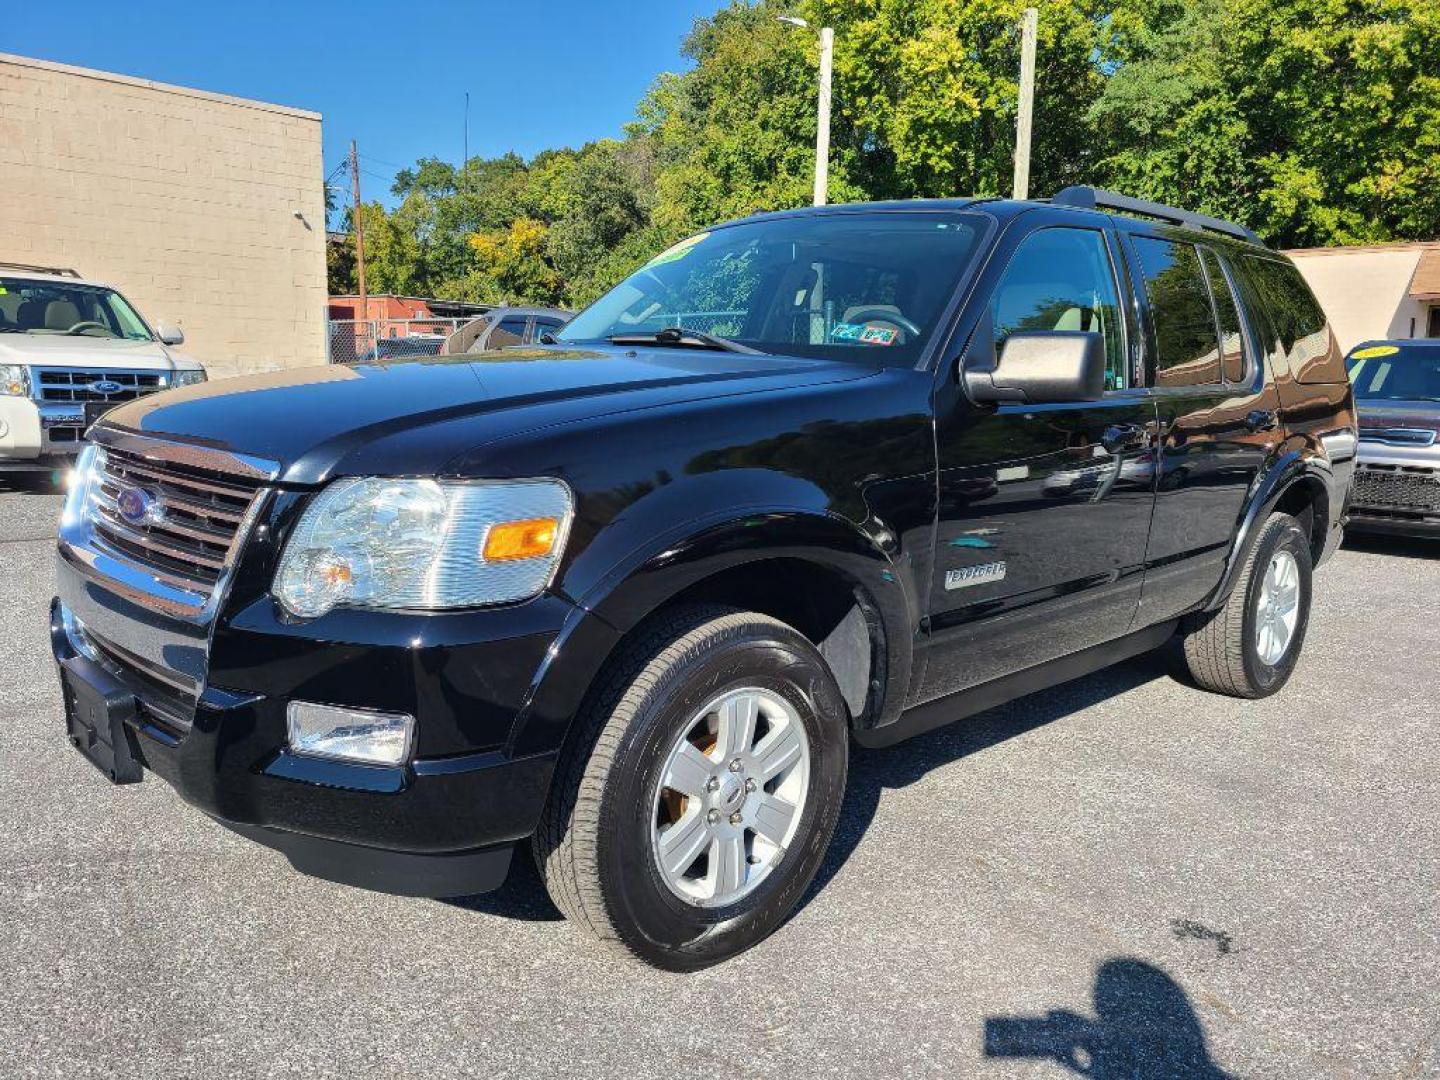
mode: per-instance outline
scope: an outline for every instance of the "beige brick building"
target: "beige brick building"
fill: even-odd
[[[187,334],[185,350],[210,368],[212,377],[326,361],[326,287],[321,116],[316,113],[0,53],[0,260],[66,266],[119,288],[150,319],[177,322]]]

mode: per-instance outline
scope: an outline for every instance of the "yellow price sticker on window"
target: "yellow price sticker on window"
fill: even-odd
[[[1398,346],[1388,345],[1380,345],[1360,349],[1351,354],[1351,359],[1368,359],[1394,355],[1400,352]]]

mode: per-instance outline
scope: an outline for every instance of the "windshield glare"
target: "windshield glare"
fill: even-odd
[[[1440,343],[1423,345],[1382,345],[1357,348],[1348,358],[1349,374],[1358,400],[1440,400]]]
[[[98,286],[65,283],[19,278],[0,277],[0,333],[20,333],[34,335],[64,335],[135,340],[152,340],[151,331],[126,300],[113,290]]]
[[[725,338],[764,351],[820,358],[915,364],[975,249],[984,220],[974,214],[872,211],[778,218],[723,227],[688,238],[666,250],[590,306],[555,336],[562,342],[596,342],[619,336],[650,335],[671,326]]]

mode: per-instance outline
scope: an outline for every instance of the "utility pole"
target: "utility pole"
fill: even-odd
[[[820,33],[819,90],[814,191],[813,205],[822,206],[826,204],[828,195],[828,162],[830,138],[830,126],[834,32],[832,27],[822,27]]]
[[[1022,21],[1021,61],[1013,185],[1013,198],[1023,200],[1028,198],[1030,157],[1033,114],[1036,47],[1038,12],[1033,6],[1024,10]]]
[[[357,143],[352,139],[350,150],[350,166],[353,200],[352,225],[355,237],[359,302],[359,317],[368,322],[368,307],[364,247],[364,237]]]

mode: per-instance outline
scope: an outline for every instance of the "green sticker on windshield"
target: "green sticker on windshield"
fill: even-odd
[[[707,238],[710,234],[705,231],[678,242],[655,257],[645,264],[645,270],[661,265],[677,261],[685,257],[693,247]]]
[[[1370,359],[1398,354],[1400,350],[1397,346],[1389,345],[1380,345],[1357,350],[1351,354],[1351,359]]]

